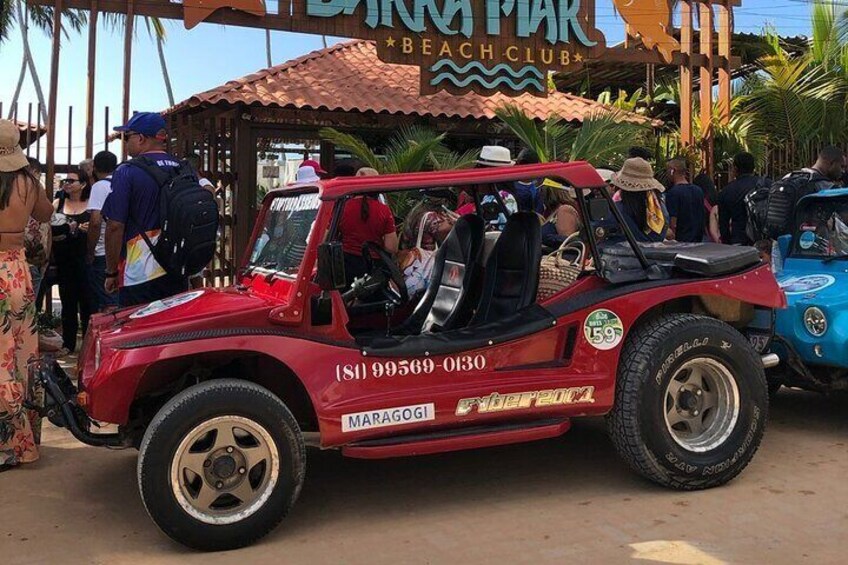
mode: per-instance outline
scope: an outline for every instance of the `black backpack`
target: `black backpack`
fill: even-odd
[[[806,195],[817,191],[816,183],[827,178],[817,172],[796,171],[773,183],[769,189],[764,224],[764,236],[773,239],[792,232],[795,207],[799,199]]]
[[[214,195],[200,185],[198,175],[188,163],[183,161],[178,168],[162,169],[151,159],[143,156],[129,160],[128,164],[142,169],[154,179],[160,188],[159,199],[159,209],[161,232],[157,241],[154,245],[139,224],[141,234],[157,262],[172,276],[185,278],[198,272],[208,265],[214,256],[218,226],[218,210]]]
[[[766,238],[766,218],[768,207],[768,199],[771,183],[770,179],[763,177],[758,177],[757,182],[754,188],[744,195],[743,201],[747,211],[746,235],[751,242],[756,242]]]

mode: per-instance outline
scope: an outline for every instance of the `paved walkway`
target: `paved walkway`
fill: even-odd
[[[333,452],[309,451],[306,486],[293,512],[280,528],[253,547],[230,553],[202,554],[190,552],[166,538],[147,517],[138,495],[135,475],[136,453],[131,450],[118,452],[82,446],[62,430],[47,430],[42,462],[32,467],[0,474],[0,561],[5,565],[28,563],[240,563],[493,563],[620,563],[626,561],[665,563],[845,563],[848,534],[848,396],[831,398],[795,391],[783,391],[773,405],[771,421],[759,453],[743,475],[725,488],[683,494],[655,487],[632,475],[616,457],[600,420],[579,421],[564,438],[530,444],[427,457],[378,461],[348,460]]]

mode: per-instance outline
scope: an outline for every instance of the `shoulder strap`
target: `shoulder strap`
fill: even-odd
[[[142,170],[150,176],[157,184],[161,189],[178,173],[165,171],[149,158],[145,156],[140,156],[127,161],[127,164],[134,166]]]
[[[150,159],[144,156],[140,156],[127,161],[126,164],[137,167],[147,173],[157,184],[160,190],[175,176],[174,173],[169,173],[163,170]],[[129,210],[128,219],[136,228],[158,263],[160,261],[156,255],[155,247],[140,222],[136,221],[131,211]]]

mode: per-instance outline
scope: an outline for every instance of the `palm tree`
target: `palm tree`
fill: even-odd
[[[619,165],[623,160],[629,147],[646,140],[651,132],[649,125],[626,120],[624,113],[616,109],[601,110],[587,116],[581,125],[576,126],[553,114],[543,122],[535,121],[515,105],[506,105],[496,110],[496,115],[526,146],[537,154],[541,162],[575,160],[584,160],[597,165]]]
[[[46,124],[47,118],[47,108],[41,83],[34,61],[29,41],[29,30],[31,24],[43,31],[48,37],[52,37],[54,11],[52,7],[46,6],[27,6],[24,0],[3,0],[0,4],[0,44],[6,41],[10,36],[15,23],[17,23],[21,34],[23,49],[22,63],[16,88],[10,104],[8,118],[12,117],[20,94],[27,70],[31,75],[41,109],[41,118]],[[87,20],[85,12],[76,10],[64,10],[62,13],[64,22],[72,29],[77,32],[81,31]],[[67,29],[63,23],[62,28],[63,34],[68,37]]]
[[[156,17],[140,16],[135,16],[137,22],[138,18],[143,17],[145,25],[148,35],[156,41],[158,57],[168,100],[170,106],[174,106],[175,102],[171,83],[164,52],[164,45],[167,38],[167,34],[163,21]],[[112,28],[123,28],[125,25],[125,17],[123,14],[109,13],[103,13],[106,24]],[[133,26],[135,31],[138,26]]]
[[[812,35],[806,52],[793,58],[783,47],[774,29],[767,29],[765,35],[768,52],[758,60],[760,72],[748,78],[741,88],[742,98],[739,110],[752,113],[757,128],[763,132],[769,150],[779,150],[789,161],[782,165],[794,168],[808,165],[814,158],[819,146],[829,143],[843,144],[848,142],[848,120],[845,110],[848,103],[848,14],[842,6],[829,1],[816,1],[811,8],[811,23]]]

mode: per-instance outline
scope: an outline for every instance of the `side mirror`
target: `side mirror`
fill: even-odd
[[[341,242],[334,241],[322,243],[318,247],[318,259],[317,282],[321,289],[326,291],[331,290],[342,290],[346,288],[346,280],[344,262],[344,256]]]

